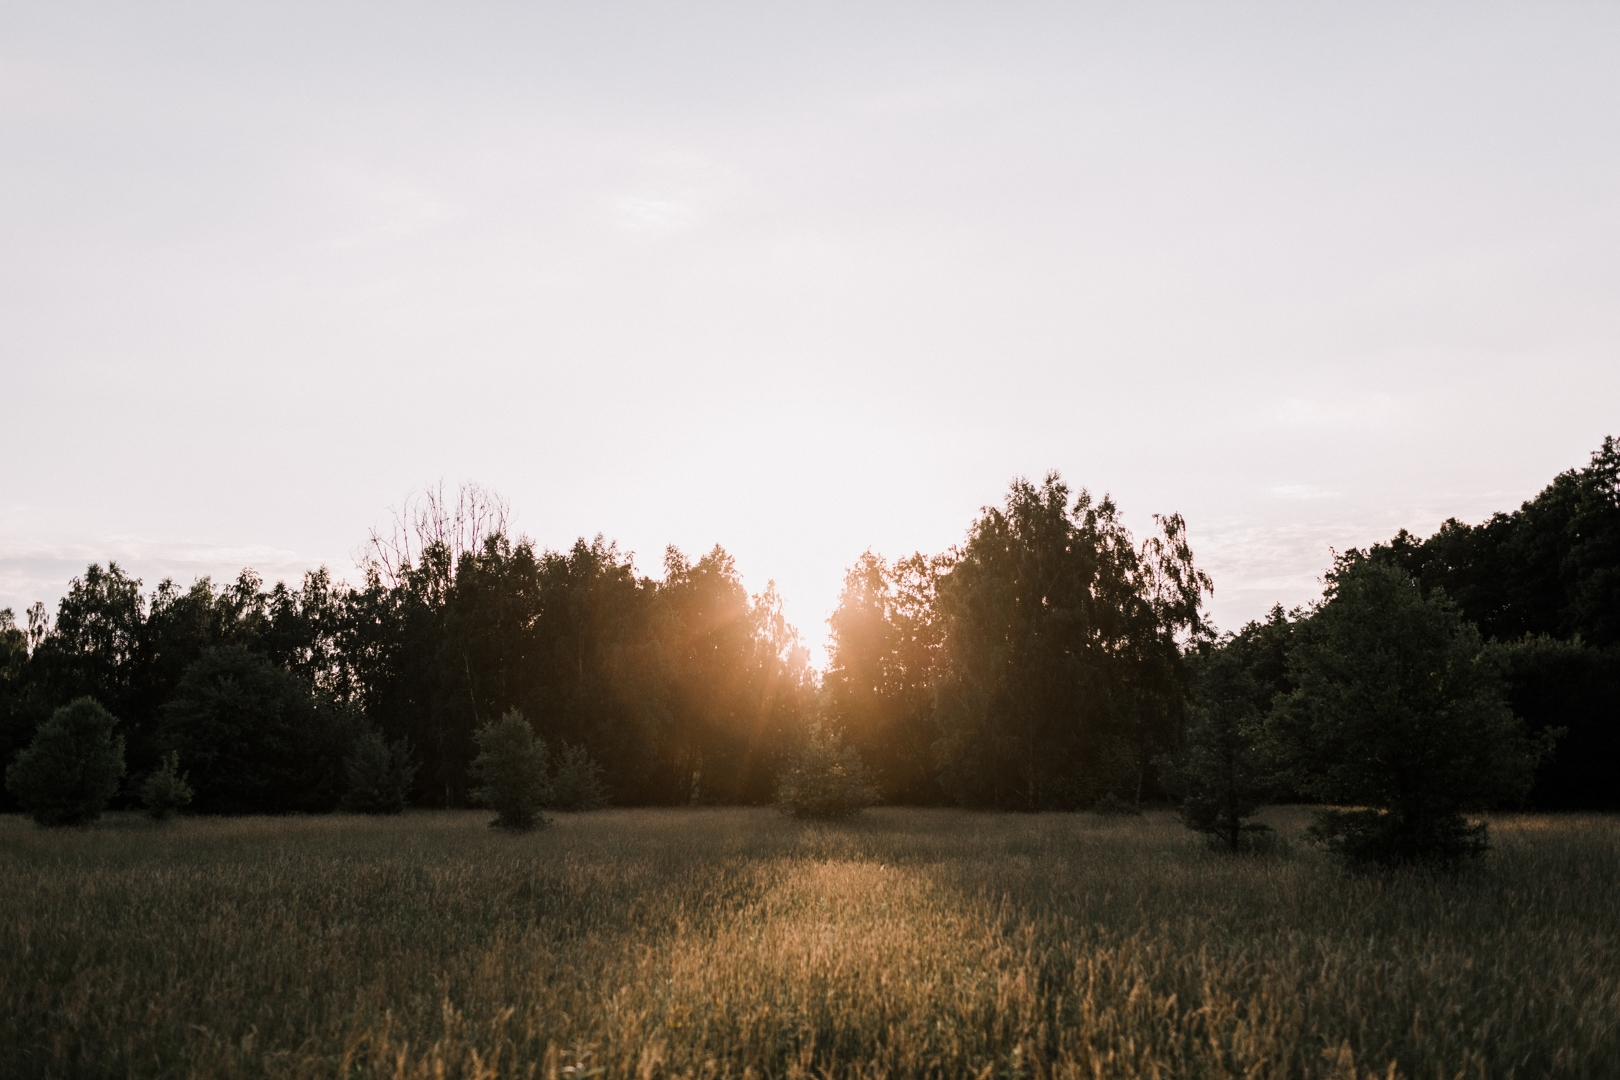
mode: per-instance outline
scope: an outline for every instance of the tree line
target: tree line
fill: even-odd
[[[1451,520],[1426,541],[1406,534],[1336,561],[1323,602],[1216,636],[1202,614],[1213,584],[1195,563],[1180,516],[1155,517],[1151,536],[1134,539],[1112,500],[1070,490],[1057,475],[1012,484],[1001,506],[984,507],[956,548],[889,561],[868,551],[849,570],[833,617],[827,671],[816,673],[772,586],[750,597],[723,548],[694,559],[669,548],[660,580],[638,574],[629,556],[601,537],[552,552],[510,532],[502,502],[476,486],[452,500],[435,491],[405,507],[391,535],[372,535],[358,586],[335,581],[324,568],[269,588],[249,570],[227,585],[161,583],[149,593],[113,563],[76,577],[55,612],[0,613],[0,761],[11,762],[59,707],[88,696],[117,718],[129,767],[121,798],[175,754],[194,788],[196,812],[329,811],[352,789],[357,749],[409,777],[404,797],[417,806],[466,805],[479,730],[517,710],[546,744],[599,772],[610,799],[624,805],[768,802],[792,758],[818,739],[830,761],[855,752],[883,801],[1030,810],[1070,809],[1164,797],[1209,802],[1210,761],[1247,762],[1265,799],[1350,797],[1322,779],[1336,755],[1391,732],[1332,728],[1319,704],[1366,673],[1351,662],[1355,650],[1411,650],[1415,666],[1450,655],[1492,722],[1443,737],[1434,761],[1466,761],[1505,710],[1523,769],[1465,804],[1519,797],[1545,807],[1614,806],[1620,688],[1620,452],[1608,438],[1587,468],[1566,472],[1521,508],[1472,527]],[[1432,729],[1462,691],[1447,690],[1422,710],[1384,717],[1407,735]],[[1411,684],[1413,701],[1434,688]]]
[[[1477,636],[1476,660],[1492,674],[1506,704],[1533,738],[1559,731],[1556,750],[1540,763],[1531,781],[1526,804],[1541,809],[1620,809],[1620,444],[1607,437],[1585,468],[1566,470],[1516,511],[1498,513],[1475,527],[1450,519],[1425,540],[1401,530],[1390,541],[1340,555],[1328,575],[1325,602],[1286,613],[1279,605],[1266,618],[1191,651],[1193,668],[1230,666],[1253,690],[1252,714],[1300,691],[1299,651],[1312,648],[1324,613],[1334,608],[1340,581],[1381,575],[1401,584],[1403,605],[1421,599],[1423,611],[1443,611],[1460,634]],[[1395,626],[1380,627],[1376,642],[1392,647],[1401,641]]]
[[[661,582],[636,574],[628,556],[601,538],[551,552],[508,534],[498,501],[473,486],[453,506],[431,493],[389,541],[374,537],[359,586],[337,583],[324,568],[267,589],[250,570],[222,588],[203,578],[184,591],[167,579],[149,594],[115,564],[93,565],[71,584],[52,621],[37,604],[20,628],[7,612],[0,626],[0,754],[9,762],[59,705],[90,696],[118,718],[132,777],[156,768],[163,754],[177,750],[197,789],[193,810],[218,813],[320,811],[335,808],[345,791],[344,760],[367,732],[407,749],[416,768],[408,798],[419,806],[465,805],[476,729],[515,708],[524,712],[553,746],[582,746],[608,772],[616,801],[637,804],[768,800],[776,762],[815,697],[807,653],[785,621],[774,588],[750,597],[729,554],[718,548],[694,560],[670,548]]]

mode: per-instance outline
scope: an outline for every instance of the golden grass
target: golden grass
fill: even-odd
[[[1603,817],[1499,817],[1485,863],[1456,878],[1347,876],[1297,844],[1280,856],[1229,859],[1207,851],[1164,812],[1133,820],[887,809],[835,825],[800,824],[764,810],[636,810],[561,817],[550,830],[514,838],[486,829],[487,813],[423,812],[388,821],[350,817],[179,821],[163,827],[117,818],[86,832],[41,831],[18,817],[0,819],[0,1072],[7,1076],[644,1077],[666,1076],[1329,1077],[1620,1077],[1620,820]],[[1280,809],[1270,819],[1285,836],[1298,836],[1304,814]]]

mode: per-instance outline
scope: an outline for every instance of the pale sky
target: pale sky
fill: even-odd
[[[1154,512],[1183,512],[1222,628],[1316,596],[1329,551],[1513,508],[1620,429],[1620,7],[1612,4],[1058,4],[28,3],[0,0],[0,389],[6,436],[0,483],[0,607],[55,602],[87,562],[115,559],[147,584],[255,567],[271,582],[323,563],[353,581],[356,548],[414,488],[475,479],[509,498],[518,528],[548,547],[604,532],[656,575],[666,543],[696,554],[722,543],[756,592],[774,577],[808,643],[821,644],[845,568],[868,548],[890,556],[948,548],[1015,477],[1058,469],[1073,486],[1114,494],[1140,536]]]

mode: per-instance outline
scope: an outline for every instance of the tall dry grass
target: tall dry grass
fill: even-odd
[[[1135,820],[884,809],[838,825],[806,825],[756,810],[619,811],[561,818],[551,830],[516,838],[491,832],[482,813],[420,813],[389,821],[349,817],[181,821],[162,828],[120,819],[84,832],[41,831],[19,818],[0,819],[0,1066],[5,1076],[646,1077],[660,1076],[1309,1077],[1620,1077],[1620,822],[1610,817],[1507,817],[1494,821],[1495,852],[1459,878],[1347,876],[1299,845],[1276,857],[1227,858],[1205,850],[1166,813]],[[1303,815],[1279,810],[1272,824],[1297,837]]]

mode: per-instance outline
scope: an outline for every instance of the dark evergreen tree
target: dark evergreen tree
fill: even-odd
[[[359,736],[344,763],[347,789],[339,805],[350,812],[378,815],[398,814],[404,810],[417,766],[413,763],[409,746],[403,739],[390,744],[376,731],[367,731]]]
[[[1328,575],[1324,601],[1302,629],[1290,655],[1290,671],[1298,689],[1278,702],[1270,721],[1271,734],[1290,768],[1292,785],[1318,799],[1359,808],[1320,810],[1312,834],[1350,863],[1451,863],[1486,849],[1485,824],[1469,822],[1466,815],[1526,795],[1545,744],[1533,744],[1505,702],[1500,671],[1484,654],[1478,631],[1439,593],[1423,596],[1417,584],[1396,566],[1353,552],[1341,557]]]
[[[1485,637],[1505,641],[1542,634],[1565,640],[1576,638],[1598,648],[1620,643],[1620,443],[1607,437],[1586,468],[1562,472],[1546,488],[1511,514],[1501,512],[1477,527],[1449,519],[1434,536],[1422,541],[1403,530],[1389,543],[1371,548],[1371,557],[1394,562],[1420,583],[1425,592],[1441,588]]]
[[[172,751],[162,759],[159,768],[145,778],[139,788],[139,794],[146,815],[156,821],[164,821],[189,805],[194,793],[187,781],[189,775],[179,770],[178,752]]]
[[[602,809],[608,805],[608,791],[602,781],[603,768],[590,756],[584,745],[564,745],[550,783],[550,806],[558,811],[588,811]]]
[[[491,826],[513,831],[521,831],[548,824],[541,812],[550,799],[550,781],[547,773],[549,757],[544,740],[535,737],[533,729],[520,711],[511,709],[499,719],[482,726],[473,735],[479,751],[468,769],[474,786],[470,793],[473,800],[497,811]]]
[[[858,749],[845,743],[835,734],[813,727],[800,747],[786,758],[778,779],[775,799],[779,809],[790,816],[805,818],[838,818],[852,816],[878,801],[880,794],[876,779],[863,762]]]
[[[1548,808],[1604,808],[1616,806],[1615,785],[1607,779],[1619,774],[1620,679],[1614,677],[1614,657],[1620,649],[1620,445],[1609,436],[1583,469],[1565,471],[1513,513],[1499,513],[1477,527],[1450,520],[1425,541],[1404,531],[1368,552],[1369,557],[1397,565],[1418,581],[1425,593],[1442,590],[1487,639],[1495,639],[1505,662],[1512,708],[1536,727],[1568,726],[1569,734],[1539,773],[1530,804]]]

